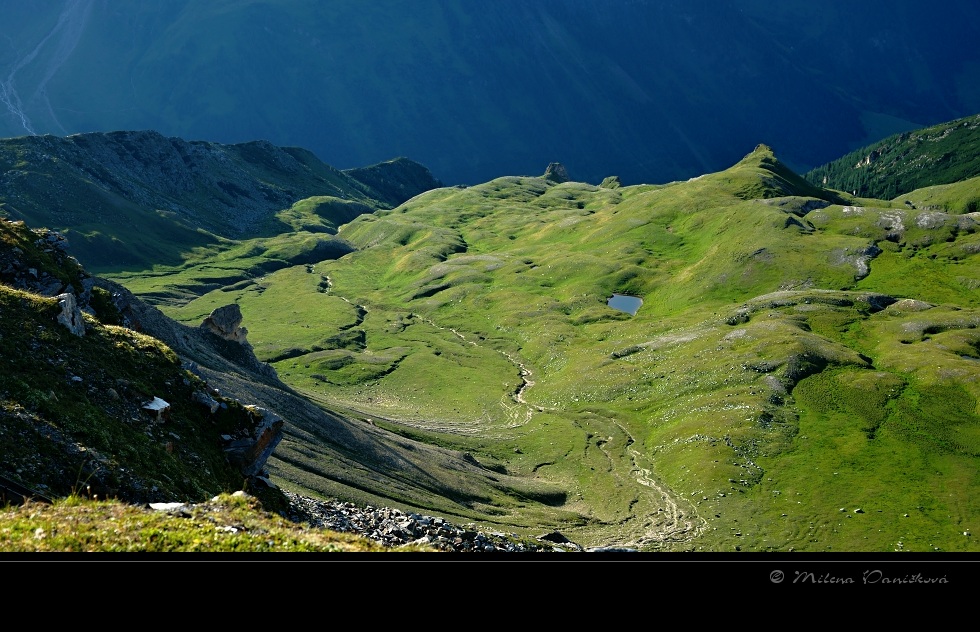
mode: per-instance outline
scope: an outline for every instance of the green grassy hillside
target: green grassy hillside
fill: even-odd
[[[104,280],[96,283],[66,251],[63,235],[6,221],[0,264],[3,427],[12,464],[0,476],[23,485],[46,485],[59,497],[83,480],[99,481],[100,493],[135,497],[149,489],[186,498],[230,491],[240,473],[225,463],[208,410],[192,403],[195,390],[222,395],[240,415],[227,421],[248,425],[247,404],[273,410],[283,418],[282,440],[265,464],[271,480],[290,491],[430,513],[527,536],[556,530],[585,547],[626,547],[644,551],[972,551],[980,513],[977,468],[980,451],[980,217],[976,210],[980,178],[967,178],[908,191],[892,200],[855,196],[815,184],[791,171],[763,144],[728,169],[685,181],[627,186],[612,176],[598,185],[541,176],[505,176],[471,187],[432,187],[423,167],[401,160],[347,173],[301,160],[307,153],[259,144],[230,147],[189,144],[151,134],[119,133],[66,141],[44,138],[8,144],[2,202],[5,215],[41,218],[72,237],[91,221],[119,247],[99,250]],[[249,345],[210,340],[199,326],[217,307],[240,307]],[[82,338],[57,325],[60,292],[73,292],[90,311]],[[152,394],[174,402],[174,424],[148,425],[138,408]],[[614,293],[643,299],[634,316],[607,305]],[[164,313],[137,302],[114,279]],[[351,186],[332,190],[318,174]],[[115,200],[99,207],[92,196]]]
[[[957,182],[980,175],[980,114],[922,129],[896,134],[878,142],[851,152],[838,159],[814,169],[806,174],[806,179],[817,185],[850,192],[858,196],[890,199],[920,188]],[[980,211],[980,198],[973,197],[968,201],[969,211]]]
[[[495,516],[492,504],[472,506],[478,516],[533,528],[556,528],[584,546],[622,545],[645,550],[756,551],[975,551],[971,532],[979,521],[977,458],[980,454],[980,300],[979,219],[968,202],[980,187],[978,179],[909,192],[894,201],[852,197],[812,185],[782,165],[768,147],[760,146],[731,168],[683,182],[622,187],[612,178],[601,186],[531,177],[502,177],[473,187],[432,189],[393,209],[358,216],[339,228],[337,236],[357,249],[339,258],[283,268],[246,284],[231,285],[162,306],[168,315],[190,324],[232,300],[245,312],[256,355],[274,365],[282,379],[314,401],[410,439],[466,451],[486,469],[546,486],[549,491],[530,496],[522,518]],[[320,494],[331,487],[317,459],[279,452],[269,460],[272,474]],[[613,293],[639,296],[644,302],[634,317],[606,305]],[[148,276],[122,280],[150,295],[154,281]]]

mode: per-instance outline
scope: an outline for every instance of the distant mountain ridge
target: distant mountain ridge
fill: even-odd
[[[945,1],[940,9],[917,0],[826,2],[744,0],[739,2],[660,0],[500,0],[489,4],[419,0],[409,3],[336,0],[326,3],[292,0],[125,2],[70,1],[6,2],[0,30],[0,136],[153,129],[165,135],[233,144],[263,138],[279,146],[303,146],[337,168],[361,167],[397,156],[412,156],[448,184],[476,184],[505,173],[531,176],[551,161],[561,161],[575,180],[594,183],[616,174],[627,184],[679,180],[727,168],[759,141],[779,149],[783,162],[801,172],[886,136],[980,111],[980,55],[975,44],[980,5],[970,0]]]
[[[169,256],[159,249],[155,235],[169,234],[174,241],[179,234],[188,246],[207,243],[217,238],[229,239],[278,233],[276,213],[298,201],[316,196],[334,198],[339,202],[331,207],[337,224],[359,212],[392,207],[425,190],[442,185],[425,167],[407,159],[392,160],[372,167],[344,172],[327,165],[306,149],[277,147],[263,140],[231,145],[169,138],[152,131],[77,134],[69,137],[25,136],[0,140],[0,215],[65,231],[75,253],[87,266],[124,265],[156,251],[160,263]]]

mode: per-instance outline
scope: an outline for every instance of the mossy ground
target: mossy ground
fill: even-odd
[[[439,552],[434,549],[416,545],[390,549],[364,537],[308,527],[268,512],[253,498],[246,495],[222,494],[204,502],[186,505],[177,513],[137,506],[119,501],[94,500],[79,496],[70,496],[51,504],[33,502],[24,505],[0,507],[0,550],[7,554],[30,553],[147,553],[201,553],[222,554],[237,553],[278,554],[413,552]]]

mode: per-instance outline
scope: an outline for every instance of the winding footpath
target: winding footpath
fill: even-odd
[[[657,511],[644,515],[635,514],[629,521],[636,519],[643,521],[639,536],[635,536],[609,547],[601,547],[593,550],[616,550],[631,551],[643,548],[661,548],[669,545],[693,541],[704,531],[707,523],[697,512],[695,507],[655,478],[651,469],[641,466],[643,455],[633,447],[635,441],[622,423],[611,419],[627,439],[626,451],[631,461],[631,474],[640,485],[654,491],[650,502],[658,507]],[[531,370],[507,351],[493,350],[502,355],[518,370],[520,384],[509,396],[504,394],[500,403],[510,421],[505,427],[513,428],[525,425],[531,420],[535,412],[542,412],[553,409],[530,404],[525,397],[530,388],[534,387]],[[429,318],[413,313],[412,317],[438,330],[449,331],[465,343],[482,348],[479,344],[453,328],[440,326]],[[486,550],[528,550],[525,545],[504,544],[499,541],[494,544],[486,542],[479,544]],[[322,516],[339,515],[328,505],[321,505],[319,509],[321,517],[313,521],[325,522]],[[581,547],[566,542],[560,550],[582,550]],[[344,297],[338,297],[358,308],[363,313],[368,313],[364,305],[356,305]],[[457,533],[452,539],[459,546],[476,546],[462,543]],[[438,544],[447,550],[470,550],[466,549],[455,549],[444,541]],[[294,504],[302,503],[300,498],[294,498]]]
[[[707,523],[697,512],[693,506],[684,501],[688,506],[687,513],[681,509],[677,501],[682,499],[656,480],[649,469],[639,467],[637,463],[641,455],[632,448],[628,449],[633,460],[637,482],[654,490],[663,502],[662,512],[647,517],[643,535],[625,545],[632,547],[646,547],[652,544],[660,546],[670,543],[677,543],[693,541],[704,531]]]
[[[644,457],[634,447],[626,447],[632,463],[632,473],[638,483],[654,491],[661,505],[656,512],[645,516],[635,516],[644,521],[640,536],[615,545],[625,550],[654,547],[660,548],[666,545],[693,541],[702,533],[707,524],[692,505],[656,479],[649,468],[641,467],[640,460]],[[513,406],[502,400],[501,404],[507,411],[513,422],[507,427],[516,427],[528,423],[535,412],[551,410],[528,403],[524,396],[535,383],[531,379],[532,373],[524,364],[505,351],[498,351],[518,368],[522,382],[512,395]],[[418,319],[435,328],[449,331],[468,344],[480,346],[477,342],[469,340],[457,330],[440,326],[430,319],[415,314]],[[627,439],[627,445],[631,446],[636,442],[621,422],[612,420]]]
[[[504,357],[517,368],[520,380],[520,384],[510,396],[514,403],[513,406],[506,401],[507,396],[502,397],[501,404],[511,422],[503,427],[510,428],[519,427],[528,423],[535,412],[540,412],[547,409],[527,403],[524,395],[535,384],[531,379],[532,373],[525,364],[519,361],[506,351],[494,350]],[[465,335],[453,328],[447,328],[439,325],[430,319],[417,314],[412,315],[422,322],[440,330],[449,331],[464,342],[478,348],[485,348],[476,342],[467,339]]]

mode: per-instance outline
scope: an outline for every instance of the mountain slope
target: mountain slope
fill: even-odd
[[[60,235],[44,230],[33,231],[22,224],[0,221],[0,298],[2,319],[0,340],[3,466],[0,470],[0,491],[5,501],[17,501],[22,494],[49,500],[75,493],[118,498],[134,503],[200,497],[245,488],[276,505],[277,497],[259,477],[269,455],[281,439],[281,420],[266,411],[220,395],[158,340],[121,325],[129,318],[119,311],[113,296],[66,254]],[[190,330],[184,335],[207,347],[215,341],[201,330]]]
[[[922,129],[898,134],[852,152],[834,161],[816,168],[805,174],[807,180],[817,185],[850,192],[857,196],[891,199],[914,190],[929,186],[953,183],[980,175],[980,114]],[[967,210],[973,211],[980,210],[980,200]]]
[[[230,145],[170,138],[149,131],[78,134],[70,137],[32,136],[3,139],[0,143],[0,190],[3,194],[2,216],[60,230],[71,240],[73,253],[90,269],[137,267],[179,263],[195,249],[221,249],[227,240],[277,234],[291,229],[321,234],[321,241],[358,213],[394,206],[425,190],[441,185],[424,167],[403,158],[344,173],[324,163],[305,149],[278,147],[259,141]],[[318,221],[298,227],[275,215],[295,203],[316,196],[323,198],[313,211]]]

